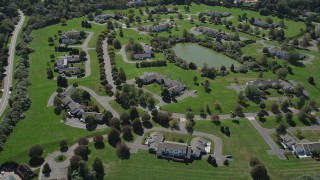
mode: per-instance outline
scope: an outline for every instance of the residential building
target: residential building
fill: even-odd
[[[192,155],[197,158],[201,157],[202,154],[209,154],[211,150],[211,142],[209,142],[203,138],[201,137],[196,137],[191,140],[191,143]]]
[[[94,117],[96,122],[101,123],[104,121],[104,114],[103,113],[93,112],[84,112],[83,115],[84,120],[87,116],[91,116]]]
[[[207,35],[218,39],[222,39],[226,41],[236,41],[241,40],[238,38],[240,37],[235,35],[229,34],[227,34],[223,32],[220,32],[214,29],[202,26],[200,26],[196,28],[196,30],[202,33]]]
[[[54,70],[60,74],[67,74],[74,75],[79,74],[79,73],[81,69],[77,67],[69,67],[68,64],[71,63],[77,63],[81,62],[79,57],[77,56],[67,56],[69,57],[64,57],[57,61],[56,62],[56,66],[55,64]]]
[[[169,79],[167,76],[162,75],[153,73],[149,74],[150,73],[145,73],[145,75],[141,77],[143,83],[145,84],[149,84],[156,83],[163,86],[168,89],[171,95],[177,95],[183,93],[183,92],[186,88],[186,86],[179,82],[178,81]]]
[[[172,158],[178,158],[188,160],[192,158],[190,157],[200,158],[203,154],[207,154],[211,152],[211,142],[209,142],[203,138],[199,137],[193,138],[191,142],[191,146],[185,143],[181,143],[168,141],[164,141],[165,139],[162,133],[158,132],[152,132],[146,140],[144,144],[149,146],[149,150],[155,152],[157,157]]]
[[[24,164],[20,164],[17,168],[15,172],[21,179],[31,179],[35,177],[36,175],[31,169],[31,168]]]
[[[312,157],[313,153],[316,152],[320,152],[320,142],[310,142],[306,143],[299,143],[293,146],[292,147],[293,152],[297,157],[302,158]]]
[[[290,52],[282,50],[281,48],[274,46],[268,49],[269,51],[270,56],[274,56],[279,58],[282,59],[288,60],[290,57]],[[301,53],[297,53],[296,55],[297,55],[298,60],[303,60],[305,57],[305,55]]]
[[[68,44],[70,45],[79,43],[79,39],[81,39],[81,35],[80,31],[75,30],[71,30],[73,31],[65,32],[65,33],[61,35],[61,42],[59,43],[64,44]]]
[[[170,23],[163,23],[165,24],[160,24],[150,25],[144,26],[143,29],[148,32],[161,32],[169,30],[174,26]]]
[[[103,14],[96,16],[94,19],[95,22],[100,23],[105,23],[108,19],[115,18],[115,15],[107,14]]]
[[[224,12],[222,13],[210,10],[207,10],[205,13],[209,16],[218,17],[222,18],[220,17],[227,17],[231,15],[231,13],[229,12]]]
[[[256,18],[255,17],[253,24],[253,25],[258,26],[264,28],[275,28],[279,27],[279,24],[277,23],[273,23],[271,24],[267,22],[260,20],[262,19]]]
[[[143,48],[143,53],[138,54],[134,54],[133,57],[133,59],[138,60],[146,59],[150,59],[152,56],[152,49],[149,45],[142,43],[141,44]]]
[[[192,152],[191,146],[188,146],[188,145],[184,143],[180,143],[176,142],[164,141],[166,142],[159,142],[158,145],[156,152],[156,156],[158,157],[171,158],[178,158],[185,159],[187,160],[191,158]]]

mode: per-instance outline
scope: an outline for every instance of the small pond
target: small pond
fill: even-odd
[[[240,63],[222,54],[201,46],[197,44],[191,43],[177,43],[173,48],[177,56],[183,59],[188,63],[192,62],[196,64],[197,64],[198,67],[202,67],[204,63],[207,63],[209,67],[212,67],[219,68],[223,65],[227,67],[228,69],[233,63],[235,67],[237,67],[241,65]]]

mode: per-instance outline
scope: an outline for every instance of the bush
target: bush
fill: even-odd
[[[267,171],[264,165],[262,164],[258,164],[254,166],[253,167],[250,172],[251,176],[254,180],[261,180],[268,179]]]

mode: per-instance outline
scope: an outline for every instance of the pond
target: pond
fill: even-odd
[[[204,63],[207,63],[209,67],[212,67],[219,68],[223,65],[227,67],[228,69],[233,63],[235,67],[237,67],[241,65],[240,63],[222,54],[201,46],[197,44],[191,43],[177,43],[173,48],[177,56],[189,63],[191,62],[196,63],[198,67],[202,67]]]

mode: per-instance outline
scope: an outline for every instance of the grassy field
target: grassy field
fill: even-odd
[[[302,131],[301,136],[305,138],[304,139],[308,140],[312,142],[315,142],[320,140],[320,131],[318,130],[314,130],[316,131]]]
[[[82,136],[91,136],[91,135],[104,133],[108,130],[103,130],[91,132],[85,130],[73,128],[60,123],[61,116],[54,114],[53,108],[47,108],[47,101],[56,88],[56,81],[50,80],[47,79],[46,71],[47,63],[49,59],[49,55],[53,53],[57,56],[62,54],[54,52],[54,49],[47,44],[47,40],[49,36],[53,36],[59,29],[65,31],[74,29],[78,29],[82,30],[80,23],[82,19],[75,19],[68,22],[67,26],[56,25],[32,32],[33,40],[30,46],[37,52],[30,54],[30,79],[32,84],[29,88],[30,95],[32,100],[32,106],[26,114],[26,118],[17,124],[17,125],[5,144],[4,149],[5,149],[0,155],[0,162],[3,162],[7,160],[14,160],[18,162],[28,162],[28,150],[33,144],[41,144],[44,148],[44,155],[58,148],[58,142],[62,139],[67,139],[70,144],[74,143],[76,139]],[[86,86],[91,88],[97,85],[99,81],[98,75],[98,63],[95,56],[95,51],[90,50],[90,54],[93,59],[92,62],[92,76],[79,80],[81,81],[72,80],[80,85]],[[102,28],[94,26],[90,31],[95,31],[95,37]],[[98,93],[97,88],[93,88]]]
[[[276,118],[275,117],[267,116],[266,115],[265,120],[260,121],[258,118],[257,121],[262,127],[267,128],[276,128],[279,124],[280,123],[276,122]],[[288,124],[283,116],[282,122],[286,124],[287,124],[288,127],[297,127],[308,126],[312,125],[312,124],[300,121],[296,115],[294,115],[292,120],[293,122],[292,124]]]
[[[291,178],[305,174],[313,174],[317,172],[318,166],[318,162],[310,159],[300,160],[290,155],[290,160],[279,160],[276,156],[267,154],[267,150],[270,149],[261,136],[254,128],[248,120],[244,119],[236,119],[239,120],[239,124],[235,123],[230,120],[222,121],[222,126],[229,126],[232,135],[228,137],[220,132],[220,127],[208,121],[197,121],[194,130],[204,132],[211,133],[218,136],[222,138],[223,144],[223,154],[230,154],[234,156],[234,161],[232,161],[230,167],[227,169],[234,174],[239,174],[237,179],[248,178],[249,172],[250,171],[249,160],[251,156],[257,156],[261,162],[265,164],[268,170],[268,173],[271,179],[284,179]]]

